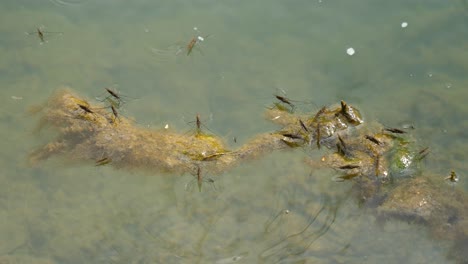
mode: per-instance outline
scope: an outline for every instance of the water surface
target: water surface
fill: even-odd
[[[26,164],[27,153],[54,136],[50,131],[33,134],[36,119],[26,114],[28,107],[44,102],[56,89],[66,85],[90,99],[103,94],[103,87],[113,87],[131,97],[123,114],[136,119],[139,125],[160,128],[167,125],[180,131],[190,131],[190,122],[198,112],[209,128],[235,148],[257,134],[278,128],[263,119],[263,111],[273,100],[273,94],[285,92],[288,97],[314,103],[300,105],[301,110],[316,111],[321,107],[344,100],[360,108],[367,122],[379,122],[389,126],[413,123],[418,145],[432,149],[424,169],[444,176],[454,168],[462,179],[456,187],[468,191],[466,155],[468,147],[467,91],[468,52],[466,48],[467,39],[468,5],[465,1],[307,1],[242,1],[234,0],[160,1],[25,0],[1,2],[0,7],[0,54],[1,142],[0,231],[0,260],[22,263],[294,263],[444,263],[450,243],[431,240],[423,227],[397,221],[379,225],[373,214],[358,206],[349,195],[350,184],[332,182],[333,172],[325,170],[313,171],[304,163],[305,159],[319,159],[322,153],[302,151],[277,153],[241,166],[222,175],[211,175],[215,185],[206,184],[199,193],[191,175],[159,175],[151,172],[123,171],[91,164],[73,165],[56,158],[32,168]],[[184,49],[191,37],[208,36],[188,57]],[[45,32],[62,32],[45,34],[43,43],[34,32],[38,27]],[[352,57],[345,52],[350,46],[356,51]]]

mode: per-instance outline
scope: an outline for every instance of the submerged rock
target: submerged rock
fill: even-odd
[[[420,163],[429,152],[427,148],[419,150],[410,135],[400,129],[386,128],[379,124],[364,125],[363,119],[358,109],[342,101],[336,106],[324,107],[315,113],[295,113],[293,103],[285,98],[265,112],[268,119],[282,126],[281,130],[257,135],[238,149],[230,150],[220,137],[203,131],[198,117],[196,130],[191,133],[179,133],[168,129],[152,130],[141,127],[119,114],[113,105],[93,104],[75,94],[68,89],[63,89],[52,96],[42,108],[42,114],[38,129],[51,128],[57,132],[57,138],[30,153],[30,163],[35,164],[54,156],[60,156],[68,161],[89,163],[99,166],[111,166],[124,169],[138,169],[152,172],[189,173],[197,176],[200,191],[203,173],[220,174],[239,164],[268,154],[276,150],[300,148],[307,149],[322,149],[325,153],[321,160],[307,162],[313,169],[328,168],[336,171],[335,181],[340,182],[348,181],[353,183],[355,197],[359,203],[375,208],[379,220],[383,222],[395,219],[428,226],[434,238],[456,241],[450,255],[460,262],[467,261],[463,247],[468,239],[468,200],[466,194],[448,186],[443,176],[431,176],[421,170]]]

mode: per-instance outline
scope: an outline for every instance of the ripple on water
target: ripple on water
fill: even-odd
[[[87,0],[48,0],[51,2],[56,5],[61,6],[79,6],[84,4],[89,1]]]

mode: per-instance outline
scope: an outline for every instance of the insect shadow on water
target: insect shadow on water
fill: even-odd
[[[34,36],[38,38],[40,42],[40,46],[41,45],[48,42],[48,40],[54,36],[59,36],[63,35],[63,32],[55,32],[47,31],[43,30],[46,28],[42,25],[38,27],[37,27],[35,31],[27,32],[24,33],[29,36]]]
[[[211,185],[214,191],[218,191],[217,186],[216,188],[215,181],[211,178],[205,176],[207,175],[204,175],[204,172],[200,166],[197,166],[194,173],[191,173],[194,178],[190,182],[186,183],[185,187],[185,191],[192,191],[195,184],[196,182],[198,187],[199,192],[201,192],[203,183],[207,183],[207,184]]]
[[[279,241],[275,241],[259,254],[259,260],[263,263],[278,263],[292,257],[297,257],[307,251],[310,246],[327,232],[333,224],[336,218],[338,207],[338,205],[332,205],[328,198],[324,197],[321,202],[320,208],[312,215],[310,215],[306,226],[297,232],[293,233],[281,238]],[[266,227],[269,227],[282,216],[295,212],[283,209],[271,220],[267,222]],[[265,228],[270,231],[271,228]],[[267,237],[270,233],[266,233]]]

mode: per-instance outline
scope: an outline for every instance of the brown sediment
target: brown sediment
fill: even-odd
[[[121,168],[132,168],[139,167],[157,171],[180,171],[189,166],[190,161],[200,161],[217,153],[224,153],[228,152],[223,144],[218,138],[200,133],[187,136],[163,130],[159,131],[154,131],[135,126],[125,117],[119,116],[119,122],[115,123],[115,116],[107,109],[100,106],[94,107],[68,90],[61,90],[52,96],[43,110],[43,115],[40,122],[58,130],[59,134],[56,140],[34,151],[30,156],[30,162],[35,163],[45,159],[55,154],[60,153],[75,161],[95,161],[105,157],[112,161],[112,165]],[[81,104],[92,110],[94,112],[82,111]]]
[[[392,219],[397,219],[411,223],[427,225],[430,233],[435,239],[454,241],[454,245],[450,253],[452,258],[458,263],[466,263],[467,259],[466,251],[468,240],[468,199],[467,194],[457,189],[444,184],[444,179],[437,175],[425,175],[420,177],[406,179],[399,183],[395,188],[388,192],[388,196],[384,201],[377,209],[378,215],[378,219],[385,221]]]
[[[55,140],[32,152],[29,160],[33,164],[58,154],[77,162],[91,161],[98,164],[130,169],[144,169],[154,172],[184,172],[191,171],[200,166],[212,173],[220,173],[243,161],[250,160],[264,155],[274,150],[289,148],[308,146],[315,140],[319,147],[321,143],[328,147],[336,138],[336,132],[345,130],[357,123],[353,119],[361,120],[360,113],[351,106],[341,107],[324,107],[316,115],[302,114],[294,114],[276,104],[267,110],[266,114],[270,120],[284,127],[279,131],[258,135],[236,150],[230,150],[219,137],[201,131],[199,118],[197,114],[197,132],[191,135],[183,134],[165,130],[150,130],[135,125],[126,118],[119,115],[113,105],[106,107],[100,104],[94,105],[74,94],[68,89],[62,89],[54,94],[45,105],[42,110],[43,115],[40,121],[40,127],[48,126],[56,129],[59,133]],[[352,120],[350,116],[348,109],[352,109]],[[104,157],[106,162],[101,162]]]
[[[221,173],[241,161],[249,160],[263,155],[276,149],[289,147],[281,140],[285,136],[275,133],[268,133],[255,137],[245,145],[234,151],[230,150],[219,137],[205,133],[198,129],[196,133],[190,135],[163,130],[152,130],[136,126],[126,118],[118,115],[119,123],[115,123],[116,115],[113,108],[109,109],[101,105],[92,105],[85,100],[80,98],[68,89],[64,89],[55,93],[43,108],[39,127],[47,126],[56,129],[59,133],[55,140],[33,151],[29,157],[31,164],[35,164],[52,156],[59,154],[75,162],[92,162],[102,165],[107,165],[119,168],[147,170],[153,172],[189,172],[198,167],[202,167],[212,173]],[[104,156],[106,162],[101,162]]]
[[[402,133],[397,129],[389,129],[377,124],[375,128],[362,128],[363,120],[358,110],[343,101],[337,106],[324,107],[316,113],[295,113],[277,103],[266,111],[265,115],[271,121],[283,127],[278,131],[257,135],[237,149],[230,150],[219,137],[201,131],[199,118],[197,114],[197,132],[192,134],[184,134],[166,130],[152,130],[140,127],[118,114],[115,108],[88,102],[66,88],[55,93],[41,109],[42,115],[38,128],[50,127],[58,132],[56,139],[33,151],[28,158],[34,164],[57,155],[76,162],[87,162],[99,166],[105,165],[125,169],[138,169],[153,172],[168,172],[172,173],[197,171],[199,188],[201,190],[202,172],[213,174],[222,173],[241,163],[264,156],[276,150],[304,147],[311,149],[322,147],[326,152],[320,163],[308,162],[313,168],[331,168],[337,172],[336,181],[351,181],[356,191],[356,197],[360,203],[370,205],[376,208],[379,219],[401,219],[415,223],[427,225],[435,238],[455,240],[459,243],[468,243],[468,198],[466,194],[448,187],[443,176],[437,178],[423,175],[418,164],[430,151],[417,149],[409,133]],[[461,256],[463,252],[457,252],[458,244],[453,254]]]

